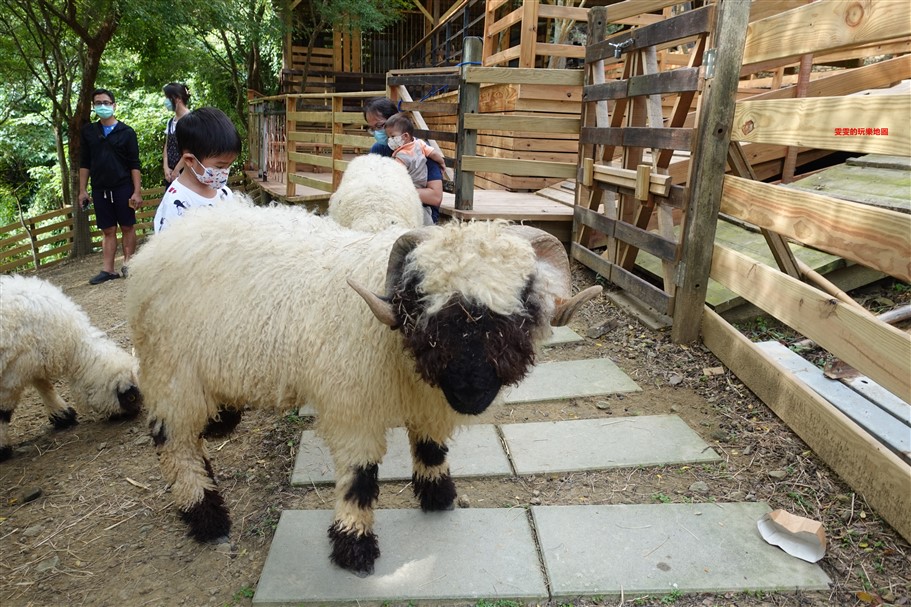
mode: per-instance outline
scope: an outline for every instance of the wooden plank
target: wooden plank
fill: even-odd
[[[469,114],[464,117],[463,125],[464,129],[472,129],[506,131],[522,131],[540,133],[579,134],[580,126],[580,118],[545,117],[535,116],[509,116],[485,114]]]
[[[518,68],[534,68],[535,64],[538,22],[538,12],[539,2],[536,0],[527,0],[522,2],[522,24],[520,28],[520,48]]]
[[[448,86],[456,89],[459,85],[459,78],[457,74],[416,74],[414,75],[407,75],[387,76],[387,86],[408,86],[412,87],[425,86],[432,86],[436,87],[443,86]]]
[[[664,149],[689,151],[692,147],[693,135],[693,130],[688,128],[675,128],[629,127],[605,128],[583,127],[580,133],[579,142],[585,144],[638,147],[652,147],[656,149]]]
[[[317,132],[295,131],[287,134],[287,141],[298,143],[308,143],[326,145],[331,145],[332,141],[332,134],[327,132]]]
[[[670,299],[668,295],[656,287],[636,276],[630,272],[589,250],[580,244],[573,242],[571,246],[571,253],[574,259],[582,263],[622,289],[629,292],[641,301],[647,304],[662,313],[668,310]]]
[[[907,541],[911,541],[911,510],[908,506],[908,488],[911,484],[911,468],[897,456],[864,433],[846,416],[817,394],[804,386],[782,367],[762,354],[757,347],[718,315],[706,307],[702,323],[703,342],[725,365],[809,446],[818,457],[856,491]]]
[[[578,205],[574,209],[574,219],[602,233],[606,236],[619,239],[653,255],[661,259],[670,261],[675,259],[677,251],[677,242],[669,240],[659,235],[636,227],[630,224],[609,218],[596,212]]]
[[[841,382],[824,376],[823,370],[777,341],[757,343],[758,348],[765,354],[792,373],[814,391],[831,403],[866,431],[908,462],[911,457],[911,428],[874,404]]]
[[[719,19],[720,27],[714,32],[717,54],[714,78],[706,80],[699,113],[698,138],[693,152],[687,181],[690,192],[690,199],[685,213],[681,239],[682,249],[673,315],[672,338],[676,343],[692,342],[697,338],[704,305],[713,252],[707,245],[714,242],[724,174],[734,112],[734,96],[738,85],[741,57],[749,11],[749,3],[727,1],[721,5]]]
[[[633,17],[643,13],[651,13],[680,3],[680,0],[626,0],[607,6],[606,18],[607,22],[612,23],[622,19]]]
[[[289,183],[301,185],[328,192],[333,192],[332,182],[313,178],[293,173],[288,173],[287,178]]]
[[[303,112],[293,111],[286,113],[286,119],[290,122],[306,122],[317,123],[327,125],[331,124],[332,117],[330,112],[323,111]]]
[[[651,25],[620,33],[594,44],[589,44],[586,48],[585,62],[590,63],[601,60],[613,62],[619,61],[614,55],[614,45],[624,43],[628,40],[633,40],[632,44],[624,49],[626,53],[652,46],[658,46],[702,33],[708,32],[715,10],[715,6],[706,7],[686,12],[682,14]]]
[[[461,171],[502,173],[513,175],[537,177],[544,177],[575,178],[577,167],[576,163],[565,163],[532,161],[509,159],[498,159],[486,157],[464,155],[461,160]]]
[[[911,281],[911,215],[841,200],[825,195],[772,185],[725,175],[721,211],[744,221],[886,273],[905,281]]]
[[[465,81],[470,83],[489,84],[524,84],[562,86],[582,86],[583,82],[582,70],[523,68],[508,68],[473,66],[466,66],[465,71]]]
[[[911,403],[911,379],[908,372],[908,362],[911,358],[911,336],[896,328],[872,318],[818,290],[742,254],[716,244],[711,273],[712,278],[817,343],[866,375],[903,400]]]
[[[638,96],[675,93],[689,91],[701,91],[699,68],[681,68],[675,70],[652,74],[634,76],[628,79],[583,87],[583,102],[590,102]]]
[[[627,169],[612,166],[597,164],[592,165],[593,180],[610,183],[631,189],[635,189],[637,182],[637,170]],[[668,175],[663,175],[656,173],[648,173],[649,188],[649,192],[664,197],[669,195],[671,184],[671,177]]]
[[[805,54],[821,54],[825,51],[896,38],[911,34],[911,4],[904,2],[877,2],[873,0],[858,0],[851,2],[840,0],[819,0],[811,3],[750,24],[744,46],[742,64],[746,65],[771,60],[798,57]],[[812,24],[811,29],[805,24]]]
[[[733,136],[736,141],[775,144],[857,152],[906,155],[911,146],[911,133],[907,127],[908,118],[911,114],[911,96],[899,95],[860,96],[783,99],[739,102],[735,110]]]
[[[332,156],[312,154],[297,152],[289,152],[288,155],[289,160],[306,164],[328,168],[332,166]]]
[[[866,90],[891,86],[904,79],[911,78],[911,55],[906,55],[870,65],[854,69],[831,72],[824,77],[810,82],[807,86],[807,97],[835,97]],[[786,87],[781,89],[765,92],[740,101],[752,101],[793,98],[797,87]]]
[[[426,102],[401,102],[401,110],[406,111],[415,111],[427,114],[433,114],[456,115],[458,111],[458,104],[452,103]]]

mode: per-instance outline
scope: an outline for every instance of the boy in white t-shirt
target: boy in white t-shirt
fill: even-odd
[[[182,154],[184,170],[168,187],[158,207],[154,221],[154,232],[158,233],[180,217],[187,209],[202,206],[211,206],[232,196],[230,189],[226,187],[231,166],[240,154],[242,144],[238,132],[228,117],[218,108],[204,107],[188,113],[176,123],[177,142]]]

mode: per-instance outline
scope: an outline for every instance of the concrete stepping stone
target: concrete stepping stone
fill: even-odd
[[[454,477],[495,476],[513,475],[511,467],[495,427],[488,424],[461,427],[449,445],[450,474]],[[329,449],[313,430],[303,431],[291,478],[291,485],[303,485],[335,483],[335,472]],[[387,434],[387,452],[379,468],[379,480],[410,480],[412,475],[412,462],[407,433],[404,428],[393,428]]]
[[[527,513],[523,508],[482,509],[470,508],[438,513],[423,513],[419,510],[376,510],[375,529],[380,541],[381,556],[376,562],[374,574],[361,578],[329,563],[330,546],[326,532],[334,514],[329,510],[283,511],[252,602],[256,605],[286,605],[366,602],[370,603],[493,599],[546,600],[547,591]]]
[[[518,475],[590,470],[636,466],[719,461],[721,457],[676,415],[607,418],[551,422],[533,422],[501,425],[501,431]]]
[[[511,404],[557,400],[580,397],[640,391],[640,387],[612,362],[606,358],[553,362],[542,363],[534,367],[530,374],[517,386],[506,392],[504,402]]]
[[[567,326],[562,326],[558,327],[552,327],[553,332],[551,336],[541,343],[543,347],[549,347],[579,342],[583,341],[583,337],[578,334]]]
[[[687,593],[712,592],[826,590],[831,582],[820,567],[791,556],[760,538],[756,523],[770,508],[764,503],[681,504],[532,507],[532,513],[544,560],[546,572],[554,598],[625,593],[627,600],[637,595],[678,591]]]

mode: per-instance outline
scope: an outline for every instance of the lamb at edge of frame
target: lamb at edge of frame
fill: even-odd
[[[91,323],[85,312],[56,286],[40,278],[15,275],[0,276],[0,432],[0,461],[13,455],[7,429],[25,386],[33,385],[43,401],[50,420],[56,429],[65,429],[77,423],[77,411],[65,403],[55,389],[52,382],[59,379],[68,379],[71,393],[78,409],[89,408],[115,419],[135,418],[142,407],[142,397],[136,386],[136,366],[134,358],[118,346]]]

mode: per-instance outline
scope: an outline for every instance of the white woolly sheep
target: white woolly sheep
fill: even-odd
[[[8,427],[23,390],[28,385],[34,386],[44,403],[49,419],[57,430],[77,424],[76,410],[65,403],[56,391],[52,382],[59,379],[68,379],[71,394],[78,408],[88,407],[113,419],[135,418],[141,407],[141,396],[136,387],[135,360],[93,325],[83,310],[56,286],[38,277],[0,275],[0,430],[0,461],[12,455],[8,434]]]
[[[404,166],[395,160],[374,154],[355,157],[348,165],[337,190],[330,196],[328,215],[340,225],[364,232],[378,232],[393,226],[406,229],[421,227],[425,222],[425,214],[417,192]]]
[[[230,531],[230,517],[217,487],[202,437],[222,435],[235,428],[244,407],[284,410],[311,402],[318,413],[318,430],[330,448],[337,473],[335,519],[329,530],[333,563],[360,574],[371,573],[380,549],[373,528],[373,510],[379,494],[377,470],[386,450],[386,429],[403,425],[407,430],[413,455],[413,490],[424,511],[451,509],[456,493],[446,459],[447,443],[456,427],[485,410],[506,386],[519,382],[533,364],[536,343],[551,333],[549,323],[565,324],[577,307],[601,291],[595,286],[572,298],[567,256],[561,243],[545,232],[504,222],[460,223],[370,234],[354,231],[297,209],[227,204],[215,210],[196,209],[145,245],[132,262],[126,302],[151,428],[165,480],[172,484],[172,496],[193,537],[201,541],[222,539]]]

